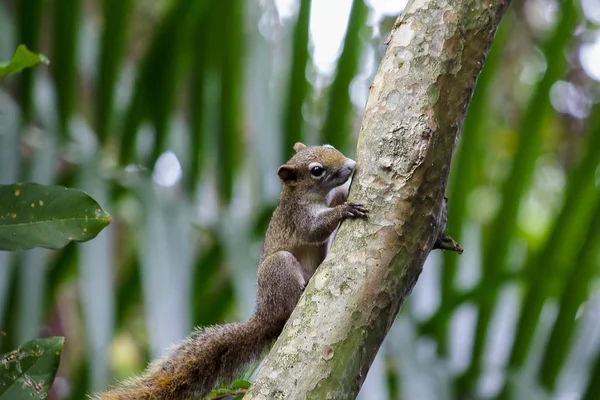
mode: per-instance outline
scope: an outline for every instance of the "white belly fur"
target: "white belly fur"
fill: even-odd
[[[304,278],[308,282],[314,273],[317,268],[323,260],[326,253],[327,248],[327,244],[317,246],[304,246],[294,249],[293,253],[296,258],[302,266]]]

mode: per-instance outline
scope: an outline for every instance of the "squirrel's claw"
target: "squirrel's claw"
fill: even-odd
[[[448,220],[447,205],[448,199],[445,195],[443,198],[442,208],[440,213],[438,223],[439,229],[439,236],[434,244],[433,249],[438,249],[455,251],[459,254],[463,253],[462,247],[454,240],[446,234],[446,228]]]
[[[355,218],[361,218],[365,219],[368,218],[368,210],[361,204],[353,202],[345,203],[344,217]]]
[[[433,249],[449,250],[457,252],[458,254],[462,254],[464,250],[458,243],[449,236],[443,233],[437,240],[433,247]]]

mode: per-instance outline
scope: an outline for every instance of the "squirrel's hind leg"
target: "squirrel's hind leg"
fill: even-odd
[[[279,251],[266,258],[259,267],[258,274],[258,300],[256,316],[260,319],[275,327],[278,335],[295,307],[307,283],[304,278],[302,272],[302,267],[293,254],[287,251]]]

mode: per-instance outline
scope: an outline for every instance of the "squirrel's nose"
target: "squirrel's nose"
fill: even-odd
[[[346,163],[347,167],[348,167],[353,171],[356,165],[356,162],[353,160],[349,158],[346,158]]]

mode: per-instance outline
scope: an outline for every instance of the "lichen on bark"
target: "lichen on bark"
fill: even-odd
[[[499,23],[509,4],[509,0],[412,0],[398,19],[387,42],[388,47],[373,82],[365,109],[357,149],[357,168],[350,194],[351,201],[360,202],[371,210],[368,221],[352,220],[342,224],[327,258],[315,274],[245,399],[354,399],[359,391],[377,351],[404,301],[413,289],[424,262],[441,232],[440,215],[453,150],[477,79]]]

